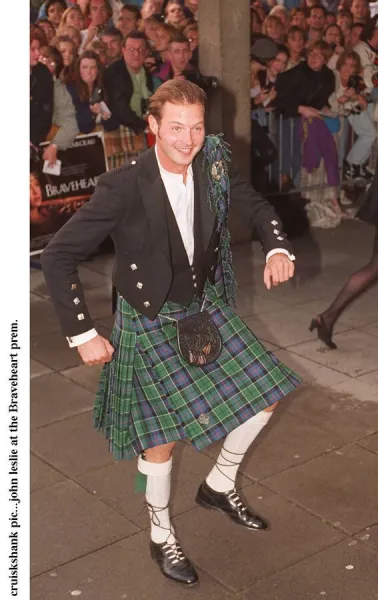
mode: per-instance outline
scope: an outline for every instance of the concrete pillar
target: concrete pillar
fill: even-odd
[[[240,171],[248,177],[250,170],[250,63],[249,59],[250,45],[250,0],[200,0],[199,5],[199,47],[200,69],[203,74],[216,76],[220,83],[220,88],[216,91],[208,124],[209,128],[213,133],[223,131],[226,139],[232,146],[233,155]]]
[[[213,93],[207,126],[210,133],[224,132],[226,142],[231,144],[233,161],[240,172],[249,179],[250,175],[250,65],[249,57],[250,49],[250,0],[199,0],[199,49],[200,69],[203,74],[215,76],[219,82],[219,88]],[[250,233],[236,215],[230,212],[230,228],[233,242],[241,242],[251,238]]]

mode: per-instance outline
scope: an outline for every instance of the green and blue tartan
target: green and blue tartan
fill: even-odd
[[[187,308],[167,301],[155,319],[150,320],[138,312],[119,295],[115,323],[110,340],[115,349],[113,360],[103,367],[94,409],[95,427],[102,430],[109,441],[111,451],[117,459],[130,459],[148,448],[187,438],[199,450],[220,439],[250,418],[286,396],[300,384],[300,378],[262,345],[245,324],[223,300],[224,288],[219,277],[216,285],[207,284],[204,308],[208,310],[222,337],[223,347],[219,358],[211,364],[199,367],[186,364],[178,350],[176,325],[163,316],[179,319],[197,313],[200,306],[198,301],[193,301]]]

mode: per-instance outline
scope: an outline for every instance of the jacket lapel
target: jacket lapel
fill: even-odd
[[[203,249],[206,251],[214,228],[216,215],[210,208],[207,197],[208,189],[207,175],[203,170],[202,166],[203,156],[201,151],[195,158],[193,162],[193,167],[194,189],[195,196],[199,198],[199,208],[201,224]]]
[[[169,237],[165,205],[168,200],[166,192],[159,170],[154,148],[150,148],[143,156],[145,162],[143,171],[143,175],[139,175],[138,180],[139,187],[142,199],[151,228],[153,243],[162,250],[167,260],[171,261],[170,254]],[[214,228],[216,217],[215,213],[210,208],[207,197],[208,185],[206,173],[202,169],[203,152],[200,152],[193,161],[193,165],[194,191],[196,200],[199,200],[199,210],[203,249],[206,251]]]
[[[169,238],[165,206],[165,202],[167,198],[166,191],[159,171],[154,148],[152,148],[145,153],[144,157],[145,163],[143,171],[143,175],[138,175],[138,182],[141,195],[151,229],[153,244],[160,248],[170,263],[170,253]]]

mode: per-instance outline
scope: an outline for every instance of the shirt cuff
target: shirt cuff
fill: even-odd
[[[268,261],[270,257],[274,255],[279,253],[283,253],[287,255],[290,260],[293,261],[295,260],[295,256],[294,255],[289,253],[288,250],[281,248],[277,248],[268,252],[268,253],[266,256],[266,262]]]
[[[88,331],[78,335],[66,338],[68,342],[70,348],[73,348],[85,343],[95,338],[98,334],[96,330],[97,329],[92,328],[92,329]]]

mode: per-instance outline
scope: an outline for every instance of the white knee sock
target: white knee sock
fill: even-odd
[[[237,472],[246,452],[252,443],[267,423],[272,415],[272,412],[261,411],[256,415],[239,426],[226,436],[222,449],[213,468],[210,472],[206,479],[207,484],[214,490],[220,492],[226,492],[234,489],[236,476]]]
[[[138,457],[138,470],[147,476],[146,497],[151,524],[151,539],[156,543],[162,543],[167,541],[170,543],[174,543],[174,530],[170,520],[168,504],[169,505],[171,481],[172,457],[167,461],[163,463],[155,463],[147,461],[140,456]]]

